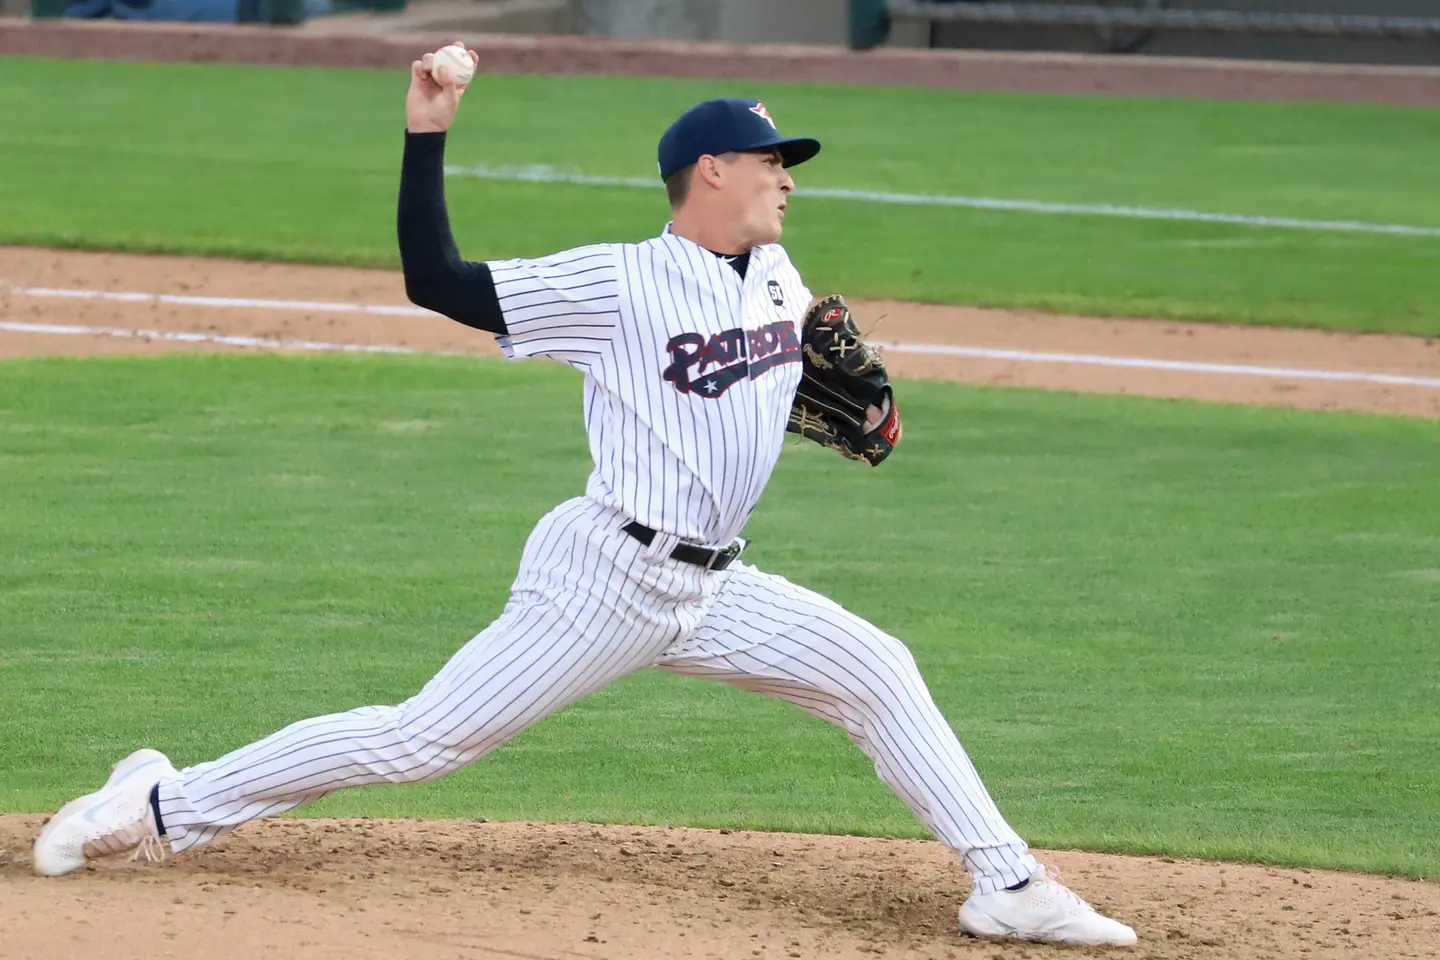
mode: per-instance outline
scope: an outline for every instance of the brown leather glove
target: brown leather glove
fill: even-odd
[[[902,432],[900,416],[880,350],[864,341],[841,294],[828,296],[813,304],[804,317],[801,333],[803,375],[791,411],[786,431],[800,434],[849,458],[866,461],[873,466],[885,459],[900,441]]]

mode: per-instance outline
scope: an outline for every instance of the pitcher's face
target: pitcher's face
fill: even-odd
[[[780,239],[789,195],[796,183],[783,165],[778,150],[735,153],[733,162],[726,164],[722,192],[727,197],[730,215],[734,218],[737,233],[754,245],[774,243]]]

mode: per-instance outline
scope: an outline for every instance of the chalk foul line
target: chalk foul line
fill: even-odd
[[[1046,364],[1069,364],[1276,378],[1344,382],[1361,382],[1440,389],[1440,377],[1435,378],[1356,371],[1344,371],[1182,361],[1097,355],[1054,353],[947,345],[901,344],[876,341],[876,345],[888,351],[1001,360]]]
[[[208,307],[286,310],[314,312],[364,314],[391,316],[430,316],[432,311],[412,306],[388,306],[351,303],[221,297],[130,292],[117,292],[74,289],[35,287],[10,287],[9,292],[30,297],[53,298]]]
[[[0,321],[0,331],[53,335],[110,337],[128,339],[186,343],[204,343],[265,349],[403,355],[471,355],[420,350],[401,346],[332,343],[326,342],[231,335],[189,331],[171,331],[37,323]]]
[[[937,206],[1056,215],[1075,215],[1225,224],[1261,228],[1287,229],[1320,232],[1341,232],[1440,238],[1440,228],[1364,221],[1338,221],[1219,213],[1195,210],[1100,204],[1080,204],[940,194],[921,194],[814,187],[795,189],[794,196],[836,199],[895,205]],[[604,176],[562,171],[547,165],[526,166],[445,166],[445,175],[515,183],[551,183],[655,190],[664,186],[659,180]]]
[[[1440,390],[1440,378],[1359,371],[1345,371],[1048,352],[953,345],[876,341],[876,345],[890,352],[1000,360],[1023,363],[1081,365],[1286,379],[1370,383]],[[172,331],[7,321],[0,320],[0,331],[35,334],[108,337],[186,343],[204,343],[264,349],[374,354],[467,356],[471,353],[432,351],[401,346],[353,344],[230,335],[191,331]],[[36,297],[193,306],[415,317],[440,315],[416,306],[382,306],[341,302],[197,296],[34,287],[9,287],[8,293]]]

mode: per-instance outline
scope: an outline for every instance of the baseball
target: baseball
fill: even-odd
[[[443,67],[455,84],[461,86],[468,84],[474,76],[475,64],[468,50],[453,44],[442,48],[435,53],[432,71],[438,83],[443,81],[440,72]]]

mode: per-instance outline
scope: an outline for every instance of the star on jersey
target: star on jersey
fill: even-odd
[[[734,384],[744,379],[753,379],[781,364],[801,362],[801,347],[795,325],[788,321],[778,321],[755,329],[734,328],[707,337],[698,333],[682,333],[670,338],[666,347],[672,361],[662,376],[680,392],[710,398],[719,397]]]

